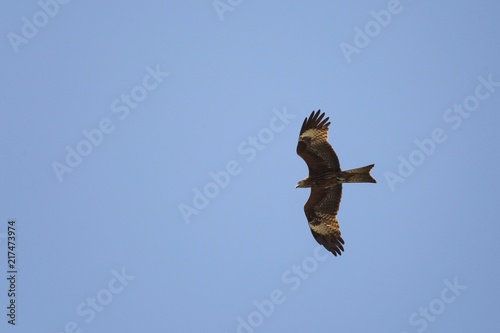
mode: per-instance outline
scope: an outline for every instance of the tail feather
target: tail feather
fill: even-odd
[[[348,170],[342,171],[342,177],[344,178],[344,182],[349,183],[376,183],[376,181],[370,174],[370,170],[374,167],[374,163],[370,165],[359,168]]]

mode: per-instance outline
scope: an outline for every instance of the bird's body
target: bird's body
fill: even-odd
[[[325,171],[316,173],[298,182],[296,188],[308,188],[315,187],[330,188],[339,184],[345,183],[364,182],[376,182],[369,173],[374,164],[360,168],[343,171],[339,171],[331,169],[326,169]]]
[[[327,142],[329,121],[328,117],[324,119],[325,114],[319,111],[311,113],[310,117],[305,119],[302,125],[297,146],[297,154],[303,158],[308,165],[309,176],[298,182],[296,188],[311,188],[311,194],[304,207],[305,214],[308,220],[310,228],[315,239],[328,250],[336,256],[342,254],[344,241],[341,236],[337,215],[341,199],[343,183],[357,183],[361,182],[372,183],[377,183],[369,173],[374,164],[359,168],[343,171],[341,170],[338,158],[331,145]]]

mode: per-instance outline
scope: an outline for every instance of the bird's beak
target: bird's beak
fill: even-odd
[[[294,187],[297,188],[298,188],[298,184]]]

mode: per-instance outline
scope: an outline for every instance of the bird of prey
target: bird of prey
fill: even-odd
[[[369,173],[374,164],[359,168],[343,171],[341,170],[339,160],[331,145],[327,141],[330,122],[328,117],[324,118],[325,114],[318,110],[305,119],[301,128],[297,148],[297,154],[305,160],[309,170],[309,176],[299,181],[296,188],[311,188],[311,194],[304,207],[305,214],[314,237],[318,243],[322,245],[335,256],[342,254],[344,241],[341,235],[337,214],[340,204],[342,192],[342,183],[376,183],[375,179]]]

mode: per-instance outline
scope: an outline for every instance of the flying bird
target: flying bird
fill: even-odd
[[[344,250],[337,214],[340,205],[343,183],[376,183],[376,180],[369,174],[374,164],[359,168],[343,171],[341,170],[339,160],[331,145],[327,141],[329,125],[329,117],[324,118],[325,114],[318,110],[305,119],[301,128],[297,148],[297,154],[305,160],[309,170],[309,176],[299,181],[296,188],[311,188],[311,194],[304,207],[305,214],[312,233],[317,242],[322,245],[335,256],[341,255]]]

